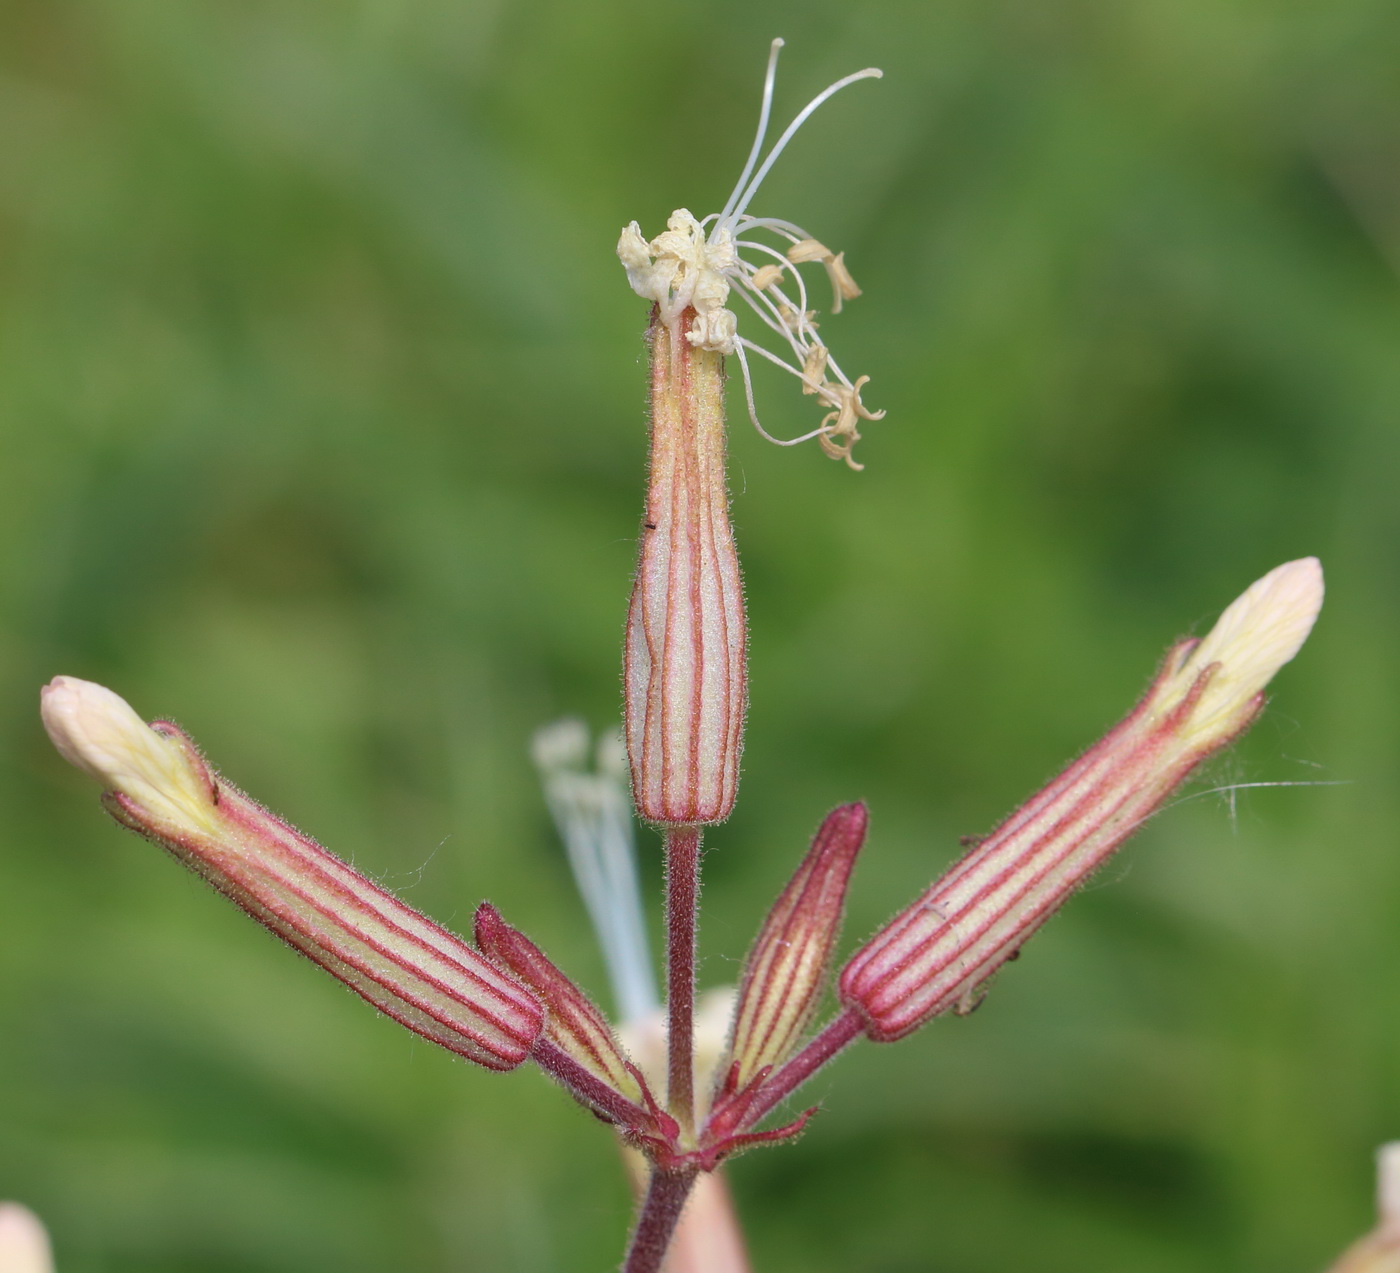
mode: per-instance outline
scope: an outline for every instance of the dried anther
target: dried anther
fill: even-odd
[[[854,299],[862,294],[844,263],[844,253],[835,253],[815,239],[806,238],[787,249],[786,256],[793,264],[817,261],[824,266],[833,290],[832,313],[841,313],[843,301]]]
[[[885,411],[870,412],[860,400],[860,390],[869,381],[869,376],[861,376],[852,386],[823,384],[819,390],[829,401],[835,399],[837,406],[823,421],[824,429],[819,436],[819,442],[826,454],[836,459],[844,459],[850,468],[859,472],[864,466],[855,462],[851,453],[855,443],[861,436],[857,426],[857,420],[878,420],[884,417]]]

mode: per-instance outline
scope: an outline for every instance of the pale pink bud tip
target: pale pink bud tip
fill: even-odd
[[[490,1069],[510,1069],[522,1063],[543,1030],[544,1010],[526,988],[461,940],[411,908],[225,782],[217,781],[191,740],[166,721],[147,726],[117,694],[96,684],[61,676],[43,689],[42,712],[46,728],[62,755],[104,785],[106,808],[119,822],[158,843],[267,928],[389,1016],[425,1038]]]
[[[1232,715],[1262,691],[1276,673],[1298,653],[1317,619],[1325,595],[1321,564],[1314,556],[1283,564],[1254,583],[1223,612],[1209,634],[1191,652],[1173,679],[1188,686],[1200,672],[1214,663],[1219,665],[1192,717],[1192,731],[1208,731],[1223,716]]]
[[[104,686],[72,677],[58,676],[41,690],[41,714],[46,729],[57,750],[70,763],[98,780],[105,790],[127,797],[164,822],[207,829],[214,806],[208,774],[182,743],[161,734],[141,719],[123,698]]]
[[[49,1240],[43,1225],[30,1210],[17,1203],[0,1203],[0,1273],[52,1273],[53,1267]]]

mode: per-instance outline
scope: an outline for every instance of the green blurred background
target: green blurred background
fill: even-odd
[[[638,3],[634,0],[7,0],[0,17],[0,1194],[28,1201],[53,1227],[62,1273],[493,1273],[608,1269],[620,1254],[629,1201],[608,1135],[536,1075],[479,1072],[401,1033],[102,815],[91,785],[53,755],[36,720],[37,687],[60,671],[110,683],[146,714],[179,718],[233,779],[459,931],[485,895],[602,995],[603,972],[526,759],[531,731],[565,712],[606,728],[619,712],[618,652],[644,469],[642,304],[612,256],[619,226],[721,205],[750,141],[767,40],[787,36],[778,114],[858,66],[887,70],[828,106],[780,163],[758,205],[844,250],[866,295],[823,332],[889,417],[865,430],[865,473],[759,441],[734,402],[733,502],[751,598],[753,701],[740,806],[706,858],[704,983],[732,981],[752,930],[827,807],[864,796],[874,827],[849,908],[849,947],[1129,705],[1170,639],[1201,626],[1252,579],[1291,556],[1322,555],[1332,591],[1315,639],[1279,680],[1267,719],[1035,941],[972,1019],[940,1021],[898,1047],[860,1047],[814,1085],[827,1108],[799,1145],[737,1160],[732,1178],[759,1273],[1315,1271],[1370,1222],[1373,1146],[1400,1133],[1400,715],[1395,634],[1400,623],[1400,12],[1391,0],[1003,0]],[[777,376],[760,377],[766,427],[789,436],[813,427],[816,409]],[[1226,784],[1310,782],[1345,784],[1213,792]]]

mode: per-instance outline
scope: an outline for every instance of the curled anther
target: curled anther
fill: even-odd
[[[825,383],[825,373],[828,360],[828,350],[822,344],[813,344],[808,353],[803,365],[802,371],[803,389],[804,395],[815,395],[821,392]]]
[[[774,263],[770,263],[755,270],[750,280],[750,284],[755,291],[764,291],[778,282],[783,278],[785,271],[782,265]]]
[[[821,395],[826,401],[834,403],[837,408],[824,417],[822,430],[818,440],[824,452],[833,459],[842,459],[853,471],[861,471],[864,466],[855,462],[852,455],[853,446],[861,437],[858,427],[858,420],[878,420],[884,417],[885,411],[872,412],[860,401],[860,391],[869,380],[870,376],[861,376],[851,385],[826,383],[822,386]]]
[[[707,311],[697,311],[695,320],[686,334],[687,341],[694,347],[722,352],[733,349],[738,320],[732,311],[722,308],[713,308]]]
[[[792,334],[790,341],[796,349],[801,350],[810,341],[810,337],[818,330],[819,325],[816,319],[817,312],[813,310],[798,310],[785,303],[780,303],[777,307],[777,312],[780,323],[785,332]]]
[[[832,313],[841,313],[843,301],[854,299],[862,294],[844,262],[844,252],[834,253],[823,244],[813,238],[807,238],[791,245],[785,256],[794,264],[817,261],[824,266],[833,290],[833,300]]]
[[[635,221],[622,232],[617,251],[634,291],[655,303],[660,321],[695,349],[738,357],[751,421],[762,436],[783,446],[818,437],[827,453],[850,463],[850,447],[858,436],[855,420],[881,418],[860,408],[858,390],[816,337],[817,324],[800,264],[821,263],[833,289],[833,314],[860,293],[840,253],[835,253],[792,221],[749,214],[749,206],[779,155],[799,128],[828,98],[854,82],[881,76],[876,68],[861,70],[836,81],[807,104],[765,154],[780,40],[774,42],[770,54],[757,133],[740,177],[722,210],[698,220],[684,208],[673,212],[663,233],[648,242]],[[817,397],[834,410],[818,428],[793,440],[774,438],[758,421],[747,354],[754,353],[798,378],[805,394]],[[737,317],[728,307],[731,291],[754,311],[757,318],[788,347],[783,357],[738,332]]]

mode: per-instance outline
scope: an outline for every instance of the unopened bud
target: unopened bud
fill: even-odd
[[[100,780],[107,809],[122,824],[161,845],[263,925],[393,1019],[431,1041],[493,1070],[519,1066],[542,1031],[545,1013],[531,993],[457,937],[409,907],[215,775],[189,738],[167,721],[146,725],[119,696],[98,685],[60,676],[42,691],[42,715],[52,740],[66,759]]]
[[[623,1055],[603,1014],[591,1001],[525,934],[507,924],[493,906],[483,902],[476,912],[474,930],[477,945],[482,952],[532,990],[546,1008],[545,1035],[594,1078],[631,1102],[641,1104],[645,1099],[636,1075]]]
[[[102,685],[60,675],[41,692],[41,713],[45,728],[58,751],[71,764],[95,778],[105,790],[125,795],[163,823],[210,832],[217,824],[215,795],[210,775],[202,762],[175,738],[146,724],[121,697]]]
[[[1307,558],[1281,566],[1254,584],[1225,611],[1206,639],[1176,645],[1140,705],[1119,725],[956,864],[852,958],[840,977],[841,1000],[863,1018],[869,1038],[894,1041],[945,1010],[970,1011],[982,984],[1163,801],[1198,764],[1239,735],[1263,709],[1263,689],[1277,671],[1295,655],[1312,628],[1323,598],[1322,572],[1316,559]]]
[[[682,333],[689,323],[686,310],[673,325],[656,318],[651,328],[651,462],[639,561],[627,621],[624,676],[626,738],[632,774],[634,803],[641,818],[670,825],[715,823],[726,819],[735,800],[746,703],[746,624],[741,581],[729,514],[725,459],[722,357],[688,342]]]
[[[780,1065],[799,1041],[818,1003],[832,948],[839,934],[848,880],[866,832],[867,814],[864,804],[856,803],[837,808],[825,820],[801,864],[771,910],[748,957],[741,984],[732,1045],[733,1068],[725,1079],[735,1091],[747,1085],[762,1068]]]

